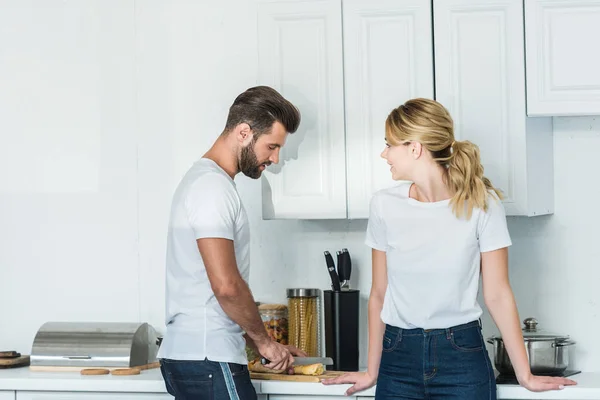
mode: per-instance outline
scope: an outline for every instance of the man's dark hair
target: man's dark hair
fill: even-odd
[[[273,124],[278,121],[283,125],[287,132],[294,133],[298,128],[301,119],[299,110],[290,102],[274,89],[267,86],[256,86],[248,89],[237,97],[230,108],[224,132],[224,134],[228,133],[240,123],[248,123],[254,132],[254,139],[263,134],[270,133]]]

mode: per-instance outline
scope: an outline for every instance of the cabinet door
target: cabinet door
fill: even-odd
[[[343,4],[344,59],[346,126],[347,183],[348,197],[348,218],[368,218],[370,198],[374,192],[394,184],[387,163],[379,157],[385,146],[385,121],[390,111],[411,98],[420,97],[433,98],[433,64],[431,3],[420,0],[346,0]]]
[[[504,206],[508,215],[535,215],[553,212],[552,126],[549,117],[527,122],[525,103],[523,17],[522,0],[495,0],[483,3],[477,0],[435,0],[434,5],[434,20],[436,84],[436,99],[449,109],[455,123],[455,135],[458,140],[470,140],[479,146],[485,175],[505,194]]]
[[[0,391],[0,400],[15,400],[16,396],[14,391]]]
[[[552,115],[595,115],[600,114],[600,56],[597,43],[600,36],[600,0],[526,0],[525,6],[526,49],[527,71],[527,108],[529,116]]]
[[[315,395],[269,395],[269,400],[314,400],[318,399],[329,400],[341,400],[356,399],[356,397],[350,396],[352,397],[344,396],[331,396],[321,395],[323,396]]]
[[[53,392],[31,391],[18,391],[17,393],[16,400],[173,400],[174,398],[168,394],[144,393],[125,393],[103,392]]]
[[[263,175],[263,218],[312,218],[317,219],[346,218],[345,148],[343,90],[341,4],[339,0],[309,0],[300,2],[281,1],[260,3],[258,9],[258,37],[259,83],[273,87],[298,107],[302,115],[302,121],[297,132],[289,136],[282,150],[279,165],[271,165]]]

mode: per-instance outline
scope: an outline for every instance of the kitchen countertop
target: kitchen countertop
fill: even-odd
[[[0,390],[21,391],[71,391],[104,392],[155,393],[167,393],[159,369],[155,369],[144,371],[139,375],[131,376],[83,376],[76,372],[33,372],[26,368],[0,369]],[[517,385],[498,385],[498,399],[548,399],[579,400],[600,399],[600,373],[580,373],[569,378],[578,382],[578,386],[568,387],[559,391],[536,393],[531,392]],[[261,394],[299,394],[329,396],[342,396],[350,385],[344,385],[326,386],[319,383],[307,383],[276,381],[268,381],[252,380],[256,391]],[[358,396],[374,396],[376,390],[373,388],[356,394]]]

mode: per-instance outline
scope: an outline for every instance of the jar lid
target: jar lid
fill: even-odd
[[[258,308],[259,310],[264,311],[269,310],[282,311],[287,309],[287,305],[283,304],[262,304],[258,306]]]
[[[291,289],[287,289],[287,296],[288,298],[299,297],[318,297],[320,292],[320,290],[319,289],[309,288],[289,288]]]

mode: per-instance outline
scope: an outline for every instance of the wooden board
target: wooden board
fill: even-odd
[[[134,367],[128,368],[122,366],[116,367],[90,366],[72,367],[74,366],[31,366],[28,368],[32,371],[41,372],[80,372],[84,369],[105,369],[111,371],[117,369],[124,370],[135,369],[139,371],[161,367],[159,362],[151,363]],[[120,371],[121,375],[124,371]],[[132,373],[136,373],[134,370]]]
[[[21,367],[29,365],[30,361],[30,357],[31,356],[27,355],[25,356],[21,356],[14,358],[0,358],[0,368],[12,368]]]
[[[346,373],[347,372],[341,371],[326,371],[321,375],[314,376],[304,375],[298,375],[280,374],[268,373],[250,372],[251,379],[264,380],[277,380],[282,381],[305,382],[313,382],[318,383],[325,379],[333,378],[337,377]]]

